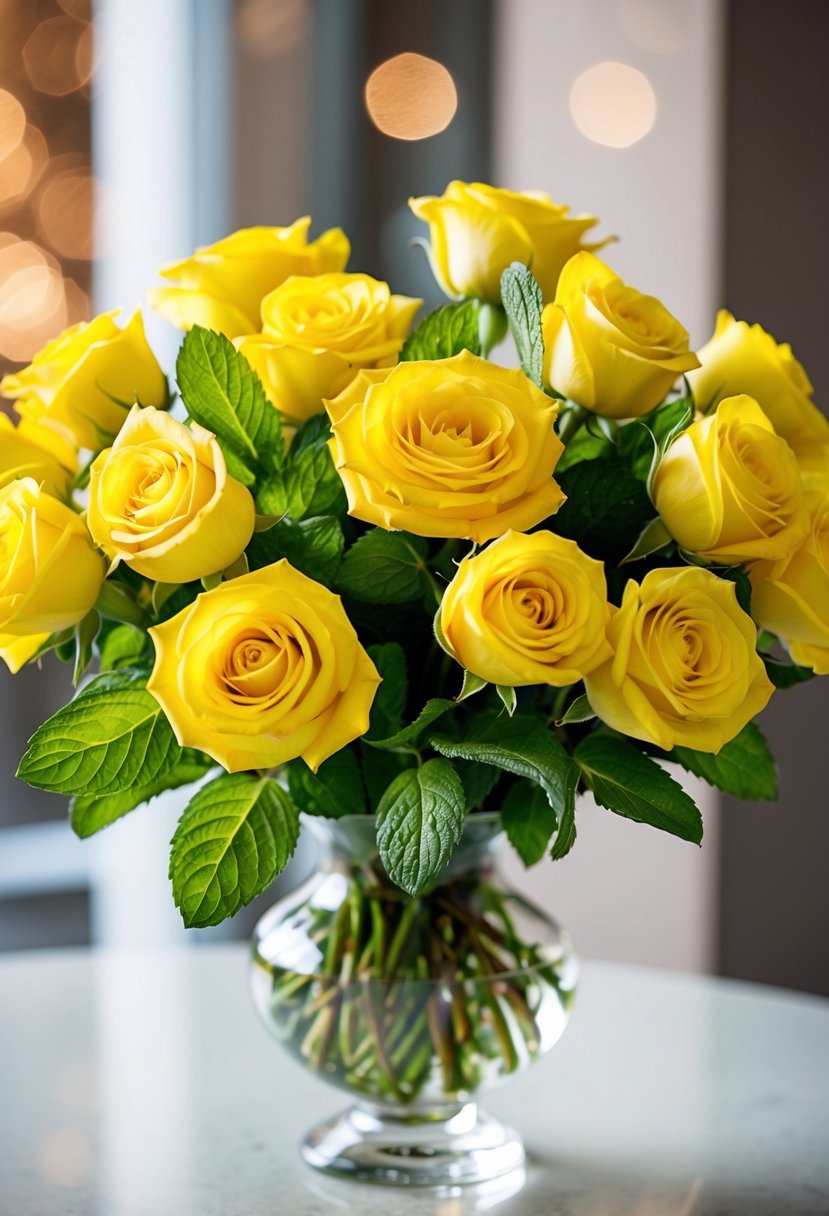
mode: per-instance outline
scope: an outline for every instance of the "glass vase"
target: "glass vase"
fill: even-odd
[[[495,1178],[521,1166],[525,1155],[519,1134],[477,1109],[476,1097],[524,1071],[559,1040],[570,1014],[578,968],[569,937],[556,923],[503,884],[493,863],[502,837],[498,815],[470,815],[449,866],[429,892],[412,899],[387,877],[377,853],[374,817],[354,816],[333,820],[306,816],[304,822],[321,847],[320,867],[310,880],[263,915],[254,932],[251,977],[255,1002],[270,1031],[299,1062],[352,1097],[353,1106],[308,1132],[301,1149],[307,1163],[330,1173],[401,1185],[475,1183]]]

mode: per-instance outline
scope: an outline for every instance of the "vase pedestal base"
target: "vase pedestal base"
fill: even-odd
[[[304,1140],[301,1151],[306,1163],[329,1174],[397,1186],[437,1186],[479,1183],[501,1177],[520,1167],[525,1159],[523,1144],[518,1134],[468,1103],[448,1115],[444,1112],[434,1117],[402,1112],[391,1114],[381,1108],[356,1105],[313,1129]]]

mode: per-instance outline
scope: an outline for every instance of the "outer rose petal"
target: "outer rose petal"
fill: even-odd
[[[302,755],[312,768],[367,730],[370,707],[380,678],[357,638],[339,598],[282,560],[204,593],[178,615],[149,630],[156,649],[156,662],[147,687],[164,709],[181,744],[203,749],[229,771],[274,767]],[[281,637],[293,628],[292,658],[287,665],[277,662],[279,647],[274,640],[274,658],[243,657],[262,648],[263,639],[276,637],[270,625],[278,617]],[[246,670],[256,676],[255,692],[242,697],[239,691]],[[314,643],[312,648],[297,640],[307,637]],[[254,664],[239,671],[239,662]]]

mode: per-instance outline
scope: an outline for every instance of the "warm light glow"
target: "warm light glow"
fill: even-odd
[[[619,0],[619,19],[626,36],[636,45],[652,53],[668,55],[682,51],[689,42],[689,25],[694,15],[686,0]]]
[[[419,54],[403,53],[386,61],[373,71],[365,86],[365,102],[370,118],[382,133],[401,140],[419,140],[438,134],[449,125],[457,109],[457,94],[453,78],[443,64]]]
[[[612,148],[626,148],[642,139],[652,128],[656,119],[657,103],[653,89],[645,74],[628,65],[611,60],[594,65],[579,75],[572,85],[569,102],[571,115],[576,126],[585,137],[596,143]]]
[[[22,142],[0,162],[0,211],[15,207],[27,197],[39,180],[48,160],[48,150],[46,141],[39,129],[29,124],[26,128]]]
[[[24,108],[17,99],[11,93],[4,89],[0,89],[0,163],[21,144],[26,126],[26,117]]]
[[[238,40],[246,53],[257,58],[272,58],[292,50],[303,42],[310,32],[312,25],[311,0],[244,0],[237,12],[236,28]]]
[[[79,72],[78,59],[82,60],[82,69],[85,70],[83,51],[79,57],[79,44],[89,28],[86,24],[68,16],[57,16],[42,22],[36,27],[23,48],[23,62],[32,85],[40,92],[54,96],[64,96],[80,88],[89,77],[83,78]],[[90,72],[92,56],[88,56]]]
[[[0,355],[16,362],[29,361],[36,352],[68,322],[63,278],[55,260],[32,242],[24,241],[7,232],[0,234]]]
[[[50,246],[60,255],[77,260],[89,259],[92,255],[92,215],[94,183],[84,162],[71,155],[58,158],[52,162],[52,171],[37,200],[37,212],[41,233]]]
[[[54,1128],[42,1137],[38,1146],[38,1163],[41,1174],[52,1185],[71,1187],[76,1187],[88,1178],[92,1165],[92,1152],[88,1138],[79,1128],[71,1126]]]

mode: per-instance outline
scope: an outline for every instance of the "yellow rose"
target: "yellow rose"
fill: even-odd
[[[589,215],[570,216],[568,206],[557,205],[543,192],[519,193],[482,184],[452,181],[442,197],[421,197],[408,200],[414,215],[428,223],[431,243],[430,259],[435,277],[446,294],[453,298],[476,297],[496,305],[501,303],[500,282],[502,271],[514,261],[530,266],[545,299],[552,299],[560,273],[566,261],[581,248],[602,249],[612,238],[584,246],[582,239],[586,231],[599,223],[596,217]]]
[[[804,536],[808,526],[800,475],[795,457],[784,440],[779,437],[758,404],[748,396],[737,396],[721,401],[714,414],[697,420],[672,443],[657,470],[653,484],[653,501],[669,532],[682,547],[713,562],[736,564],[761,559],[778,559],[789,555]]]
[[[696,355],[689,350],[689,334],[658,300],[627,285],[603,261],[584,251],[571,258],[562,271],[554,301],[546,306],[542,314],[544,380],[552,389],[594,413],[614,418],[630,418],[642,415],[660,403],[680,375],[698,366]]]
[[[18,400],[15,409],[26,420],[51,428],[63,439],[80,447],[95,450],[119,431],[131,406],[137,401],[143,405],[162,406],[168,397],[166,380],[146,340],[141,315],[137,311],[122,330],[115,322],[117,310],[69,328],[37,354],[31,364],[19,372],[7,375],[0,382],[0,392]]]
[[[611,655],[605,634],[609,611],[603,564],[585,555],[573,541],[542,530],[526,536],[511,530],[475,556],[462,561],[443,597],[440,613],[441,630],[450,649],[461,665],[477,676],[499,685],[518,686],[544,684],[561,687],[574,683]]]
[[[349,258],[350,244],[341,229],[330,229],[312,242],[308,241],[310,217],[303,217],[288,227],[257,227],[239,230],[210,246],[199,248],[190,258],[164,266],[159,273],[174,285],[152,288],[149,293],[152,308],[180,329],[188,330],[195,324],[220,332],[232,339],[259,330],[260,306],[265,296],[292,275],[312,275],[343,270]]]
[[[332,453],[347,492],[350,515],[389,530],[402,529],[421,536],[467,538],[483,543],[510,528],[527,531],[557,511],[565,497],[552,475],[563,446],[552,429],[558,406],[534,386],[520,370],[501,368],[465,351],[448,360],[402,362],[392,369],[362,371],[336,400],[324,402],[333,424]]]
[[[714,753],[734,737],[766,705],[774,690],[756,649],[756,630],[751,620],[739,607],[734,584],[698,567],[649,571],[640,585],[631,580],[627,583],[620,608],[613,614],[607,633],[614,657],[587,675],[585,682],[589,701],[596,714],[611,728],[668,750],[677,745]]]
[[[68,628],[83,619],[95,604],[104,576],[104,563],[94,548],[83,522],[74,511],[49,494],[30,478],[22,478],[0,488],[0,656],[14,673],[33,656],[50,635]]]
[[[181,744],[205,751],[230,771],[271,768],[301,756],[314,771],[325,759],[367,731],[371,706],[380,677],[361,645],[338,597],[283,561],[227,582],[202,595],[173,618],[150,629],[157,656],[148,687],[163,708]]]
[[[144,577],[162,582],[184,583],[227,568],[243,552],[252,535],[255,521],[254,502],[248,490],[227,474],[224,457],[215,436],[194,423],[187,427],[163,411],[134,407],[114,443],[97,457],[91,468],[88,517],[88,527],[97,544],[116,564],[122,561]]]
[[[50,441],[50,433],[45,427],[21,421],[16,428],[4,413],[0,413],[0,486],[16,479],[28,477],[43,485],[47,492],[59,498],[64,498],[68,495],[71,472],[55,457]]]
[[[813,474],[829,476],[829,422],[811,399],[812,386],[804,369],[794,356],[790,344],[780,344],[759,325],[736,320],[729,312],[722,310],[718,315],[714,336],[698,352],[701,367],[688,376],[698,409],[708,413],[723,397],[746,393],[757,401],[775,429],[796,454],[805,477],[810,480]]]
[[[390,294],[389,285],[364,274],[331,273],[314,276],[294,276],[264,298],[262,305],[263,332],[236,339],[236,345],[261,378],[271,402],[286,415],[300,421],[323,411],[322,398],[337,396],[363,367],[387,366],[396,360],[414,316],[423,301]]]
[[[795,662],[812,669],[818,674],[829,675],[829,497],[822,493],[814,492],[805,495],[810,527],[805,539],[789,558],[778,562],[759,562],[749,570],[752,586],[752,614],[756,622],[782,639]]]

